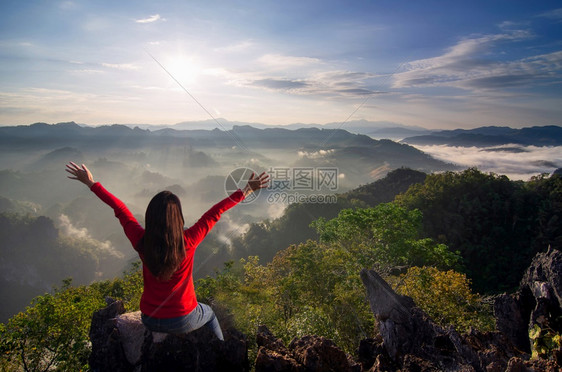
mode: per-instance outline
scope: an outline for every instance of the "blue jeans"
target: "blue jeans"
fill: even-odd
[[[199,303],[198,304],[195,309],[187,315],[174,318],[155,318],[141,313],[141,318],[143,323],[150,331],[157,332],[177,334],[185,334],[200,328],[206,326],[214,332],[218,339],[224,340],[220,325],[211,307],[205,304]]]

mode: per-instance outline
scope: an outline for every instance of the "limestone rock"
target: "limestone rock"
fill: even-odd
[[[225,330],[224,334],[225,338],[224,342],[217,339],[213,332],[205,327],[181,336],[169,335],[161,342],[154,342],[148,330],[144,339],[141,361],[141,372],[164,371],[230,371],[237,372],[250,371],[247,357],[247,343],[245,337],[239,332],[232,330]]]
[[[123,349],[119,341],[120,337],[116,324],[116,317],[125,312],[124,306],[121,301],[114,301],[104,308],[94,313],[92,317],[92,321],[89,333],[92,349],[89,359],[89,364],[92,371],[104,371],[108,369],[104,366],[111,366],[115,372],[128,371],[132,371],[132,366],[127,360]]]
[[[124,306],[119,300],[110,304],[105,308],[94,313],[90,330],[90,337],[92,344],[92,352],[89,360],[89,364],[92,371],[110,371],[114,372],[145,371],[250,371],[247,355],[247,342],[245,336],[234,329],[224,329],[225,342],[218,340],[212,331],[205,327],[182,336],[149,332],[142,324],[140,317],[140,312],[124,314]]]
[[[498,332],[481,333],[474,331],[467,335],[460,335],[453,327],[443,328],[436,324],[420,309],[416,306],[411,298],[396,294],[388,284],[374,271],[362,270],[361,278],[367,290],[367,296],[372,310],[377,320],[382,342],[378,345],[371,345],[372,350],[377,350],[379,354],[370,358],[376,360],[373,365],[369,366],[367,357],[363,354],[360,359],[364,370],[369,367],[373,370],[383,370],[380,366],[383,362],[386,355],[390,358],[395,370],[410,371],[485,371],[487,367],[505,369],[509,359],[520,354],[512,345],[504,335]],[[382,346],[386,353],[379,353]],[[388,363],[383,369],[390,369]]]
[[[529,330],[536,324],[542,329],[548,327],[562,334],[562,325],[556,320],[562,318],[562,252],[555,249],[549,248],[547,252],[537,254],[524,275],[517,292],[509,295],[505,294],[497,296],[494,303],[494,310],[497,328],[507,336],[519,349],[529,353],[530,351]]]

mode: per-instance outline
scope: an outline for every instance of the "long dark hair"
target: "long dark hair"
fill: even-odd
[[[184,220],[180,200],[176,195],[169,191],[162,191],[154,196],[147,207],[145,215],[145,221],[146,227],[144,237],[138,242],[138,250],[144,254],[144,262],[150,271],[158,280],[165,281],[169,280],[173,274],[178,268],[185,257],[184,237],[183,232]]]

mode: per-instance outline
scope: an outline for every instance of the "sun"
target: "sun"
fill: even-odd
[[[189,86],[195,84],[201,73],[202,69],[194,56],[190,56],[183,54],[173,55],[163,58],[162,64],[173,77],[184,86]]]

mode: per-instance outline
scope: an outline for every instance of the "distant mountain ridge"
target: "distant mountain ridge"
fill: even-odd
[[[312,127],[293,129],[270,127],[261,129],[246,125],[234,125],[229,131],[216,128],[209,130],[179,130],[168,128],[153,130],[134,128],[119,124],[92,127],[79,125],[73,122],[54,124],[37,123],[26,126],[0,127],[0,146],[5,150],[33,148],[38,149],[51,149],[72,147],[84,150],[98,151],[117,148],[124,149],[137,149],[143,147],[160,148],[174,146],[187,146],[194,149],[225,149],[236,148],[252,152],[256,149],[278,149],[290,152],[302,151],[302,157],[314,161],[317,151],[329,149],[334,151],[325,157],[336,160],[353,162],[359,160],[364,163],[390,169],[405,166],[425,171],[449,170],[455,167],[435,159],[411,146],[387,140],[376,140],[366,135],[351,133],[343,129],[328,129]]]
[[[355,134],[364,134],[376,139],[389,139],[396,140],[411,136],[430,134],[431,130],[417,126],[409,126],[398,123],[386,121],[352,120],[344,122],[334,122],[321,124],[315,123],[295,123],[284,125],[273,125],[254,122],[246,122],[232,121],[222,118],[205,120],[187,121],[174,124],[146,124],[140,123],[134,124],[130,123],[124,124],[109,124],[101,126],[108,127],[116,125],[143,130],[157,131],[164,130],[188,131],[199,130],[204,130],[208,131],[216,129],[226,131],[233,129],[234,127],[249,126],[258,129],[272,129],[276,128],[293,130],[307,128],[330,129],[342,129]],[[80,127],[94,128],[99,126],[90,126],[86,124],[77,124],[73,122],[55,124],[70,127],[76,125]],[[40,123],[36,123],[29,126],[44,126],[50,124]],[[12,128],[15,126],[8,126]]]
[[[236,126],[249,126],[260,129],[282,128],[292,130],[306,128],[331,129],[342,129],[355,134],[364,134],[377,139],[401,139],[408,136],[421,135],[431,133],[428,129],[417,126],[409,126],[393,122],[385,121],[353,120],[342,122],[332,122],[323,124],[315,123],[295,123],[284,125],[274,125],[252,122],[245,122],[231,121],[221,118],[214,120],[187,121],[169,125],[130,124],[126,125],[132,128],[137,127],[144,129],[166,129],[164,128],[179,130],[210,130],[217,128],[225,130],[229,130]]]
[[[215,128],[211,130],[198,129],[194,130],[186,130],[167,128],[153,130],[134,128],[124,125],[116,124],[91,127],[79,125],[73,122],[55,124],[37,123],[25,126],[0,127],[0,145],[13,146],[21,143],[52,146],[54,145],[67,146],[69,141],[79,141],[86,145],[109,146],[116,142],[123,146],[134,146],[143,145],[148,142],[155,143],[179,144],[190,138],[197,141],[199,145],[208,144],[226,146],[238,145],[240,146],[249,145],[256,141],[269,145],[277,147],[282,140],[291,140],[293,145],[305,147],[321,147],[330,144],[330,141],[342,144],[367,144],[373,141],[370,137],[351,133],[341,129],[320,129],[315,127],[294,129],[277,128],[275,127],[259,129],[248,125],[234,125],[232,129],[226,130]]]
[[[414,145],[445,145],[467,147],[473,146],[480,147],[496,146],[503,145],[512,144],[528,146],[530,145],[539,146],[558,146],[562,145],[562,126],[549,125],[551,126],[536,126],[517,129],[507,127],[491,126],[483,127],[467,130],[461,129],[437,131],[430,134],[407,137],[400,142]]]

